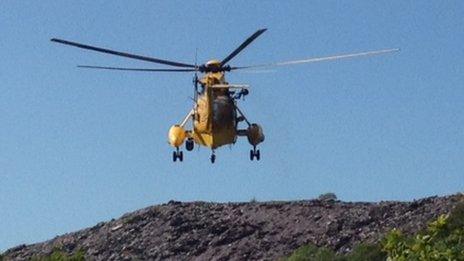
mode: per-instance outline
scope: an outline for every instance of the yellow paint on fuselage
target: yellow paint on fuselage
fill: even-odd
[[[214,149],[224,145],[231,144],[235,143],[236,139],[236,132],[235,128],[226,128],[228,129],[223,129],[219,131],[207,132],[200,132],[196,130],[194,130],[193,135],[192,135],[195,142],[198,144]]]
[[[195,112],[193,127],[194,127],[191,135],[195,142],[198,144],[214,149],[223,145],[235,143],[237,135],[236,129],[234,101],[228,96],[229,88],[216,89],[212,88],[213,85],[218,84],[227,84],[224,77],[224,72],[210,72],[199,80],[204,88],[203,93],[198,97]],[[225,112],[225,115],[216,115],[220,119],[215,118],[213,114],[218,112],[213,110],[219,108]],[[207,66],[219,66],[219,61],[208,61]]]

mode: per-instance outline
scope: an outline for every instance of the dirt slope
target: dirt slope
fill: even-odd
[[[274,260],[290,253],[301,245],[308,243],[326,246],[341,252],[349,251],[356,243],[377,241],[384,233],[394,228],[399,228],[408,233],[416,232],[425,226],[428,221],[450,210],[464,196],[454,195],[446,197],[433,197],[410,202],[353,203],[348,202],[316,200],[289,202],[211,203],[200,202],[184,203],[171,201],[167,204],[145,208],[135,212],[127,214],[116,220],[100,223],[93,227],[60,236],[45,242],[26,246],[24,245],[13,248],[4,253],[6,260],[15,259],[23,260],[36,256],[49,255],[55,247],[72,254],[79,249],[83,250],[89,260],[264,260]]]

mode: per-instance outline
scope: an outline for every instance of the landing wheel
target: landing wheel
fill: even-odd
[[[176,162],[177,160],[178,158],[181,163],[183,160],[183,152],[181,151],[179,151],[178,147],[177,150],[173,152],[172,156],[173,158],[173,162]]]
[[[211,163],[215,163],[216,156],[214,155],[216,154],[212,154],[210,158],[211,162]]]
[[[253,161],[254,159],[255,157],[258,162],[260,159],[260,152],[259,148],[258,151],[255,146],[251,151],[250,149],[250,160]]]
[[[194,143],[192,139],[188,139],[186,142],[186,150],[188,151],[192,151],[194,148]]]

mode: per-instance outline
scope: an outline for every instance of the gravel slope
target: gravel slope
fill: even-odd
[[[350,251],[353,246],[360,242],[377,242],[383,234],[393,228],[399,228],[408,233],[413,233],[423,228],[428,221],[443,213],[449,212],[458,201],[464,200],[461,194],[444,197],[432,197],[410,202],[355,203],[325,200],[315,200],[286,202],[214,203],[198,202],[184,203],[172,201],[166,204],[150,207],[126,214],[116,220],[100,223],[93,227],[60,236],[45,242],[26,246],[22,245],[8,250],[4,253],[6,260],[22,260],[50,254],[54,248],[59,248],[69,253],[73,253],[79,249],[83,250],[89,260],[270,260],[275,260],[290,253],[303,244],[311,243],[321,246],[326,246],[340,252]]]

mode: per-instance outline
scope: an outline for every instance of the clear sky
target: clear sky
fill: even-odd
[[[464,189],[464,90],[463,86],[464,68],[464,2],[460,1],[78,1],[23,1],[1,0],[0,8],[0,251],[19,244],[41,241],[104,221],[143,207],[166,202],[172,199],[184,201],[207,201],[292,200],[313,198],[324,192],[334,192],[340,199],[349,201],[410,200],[415,198],[456,193]],[[77,64],[166,68],[154,64],[101,54],[49,42],[49,38],[56,37],[146,55],[193,63],[197,47],[199,62],[223,58],[253,32],[265,26],[268,30],[230,63],[237,66],[398,47],[402,52],[380,56],[279,68],[269,73],[229,73],[228,82],[252,85],[251,94],[239,105],[251,121],[259,123],[265,128],[266,140],[260,147],[262,156],[261,162],[250,162],[248,154],[250,147],[246,139],[239,140],[235,146],[218,149],[216,165],[209,162],[210,150],[203,148],[184,154],[184,163],[173,163],[171,157],[172,148],[167,144],[167,131],[172,124],[179,123],[192,106],[192,73],[164,74],[88,70],[75,68]]]

